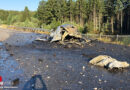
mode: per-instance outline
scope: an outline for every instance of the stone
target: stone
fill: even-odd
[[[20,83],[19,78],[16,79],[12,81],[12,86],[16,86],[19,85],[19,81]]]

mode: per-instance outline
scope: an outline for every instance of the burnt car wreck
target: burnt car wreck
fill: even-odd
[[[56,30],[53,30],[51,31],[49,37],[47,34],[44,38],[43,36],[39,38],[36,39],[36,41],[44,41],[55,42],[59,42],[61,44],[65,45],[70,44],[83,45],[87,43],[91,42],[91,40],[84,37],[79,33],[77,28],[74,26],[69,24],[65,24],[65,25],[58,26]]]

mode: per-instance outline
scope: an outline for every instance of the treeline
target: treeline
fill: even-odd
[[[73,22],[77,24],[81,27],[81,31],[84,33],[88,32],[93,33],[113,34],[123,34],[124,15],[129,12],[124,12],[124,10],[130,6],[130,0],[47,0],[49,1],[42,0],[39,5],[37,12],[38,16],[38,18],[40,21],[40,25],[44,24],[42,23],[49,25],[47,24],[52,24],[57,25],[54,23],[64,23],[70,21],[68,22]],[[129,20],[130,16],[127,17]],[[125,22],[130,22],[130,21],[125,20],[127,21]],[[126,29],[130,29],[130,28],[126,28]],[[130,9],[127,10],[130,11]],[[127,27],[129,26],[128,24]]]
[[[130,0],[41,0],[39,4],[38,8],[36,12],[33,12],[29,11],[27,7],[25,9],[23,12],[13,11],[4,11],[0,10],[0,23],[2,23],[20,26],[33,27],[37,27],[50,29],[55,28],[59,25],[67,23],[76,25],[82,33],[91,33],[114,34],[130,34]]]
[[[34,27],[39,27],[38,23],[39,25],[39,21],[36,17],[36,10],[35,12],[29,11],[28,7],[25,7],[24,11],[14,11],[0,10],[0,24],[4,24],[17,26],[26,27],[31,27],[36,28]]]

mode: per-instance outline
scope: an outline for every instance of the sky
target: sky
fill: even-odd
[[[23,11],[26,5],[27,7],[28,5],[29,10],[33,11],[37,10],[39,3],[41,0],[0,0],[0,9],[9,10],[14,10]]]

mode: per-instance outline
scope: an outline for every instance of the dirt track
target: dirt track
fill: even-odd
[[[107,70],[106,69],[94,66],[88,64],[89,60],[94,57],[101,54],[109,55],[117,59],[122,61],[126,61],[130,64],[130,47],[117,45],[107,44],[99,42],[94,42],[90,45],[86,45],[85,48],[68,48],[64,46],[58,45],[56,43],[40,42],[36,43],[32,43],[32,42],[35,38],[39,36],[38,34],[17,32],[6,30],[0,29],[0,37],[4,38],[2,41],[0,38],[0,40],[5,44],[0,46],[1,52],[0,50],[0,55],[4,55],[3,51],[9,54],[4,57],[0,56],[2,59],[0,58],[0,75],[3,76],[4,80],[7,81],[11,81],[17,78],[21,79],[19,85],[18,83],[19,90],[22,89],[27,90],[40,88],[40,90],[93,90],[94,88],[106,90],[117,90],[121,89],[122,90],[126,90],[130,89],[130,68],[123,70],[124,71],[114,73]],[[14,69],[13,71],[12,73],[12,69]],[[2,34],[7,34],[5,35]],[[8,36],[6,37],[3,36]]]

